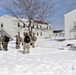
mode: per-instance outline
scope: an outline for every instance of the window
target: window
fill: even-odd
[[[39,35],[37,32],[37,37]]]
[[[42,37],[42,32],[40,34]]]
[[[23,27],[25,27],[25,24],[23,24]]]
[[[76,27],[76,21],[74,21],[74,27]]]
[[[48,25],[47,28],[48,30]]]
[[[1,27],[3,27],[3,23],[1,23]]]
[[[36,28],[34,26],[33,24],[33,28]]]
[[[33,31],[33,35],[35,35],[35,33]]]
[[[40,28],[42,28],[42,26],[40,24]]]
[[[57,34],[56,35],[57,37]]]
[[[61,37],[61,34],[60,35]]]
[[[37,28],[38,30],[38,26],[37,24]]]
[[[18,23],[18,27],[20,27],[20,23]]]

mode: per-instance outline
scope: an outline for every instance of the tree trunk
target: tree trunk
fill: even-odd
[[[30,37],[32,37],[32,32],[33,34],[32,30],[32,26],[31,25],[32,23],[30,18],[29,20],[29,24],[28,28]]]

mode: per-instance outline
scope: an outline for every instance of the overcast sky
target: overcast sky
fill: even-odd
[[[76,9],[76,0],[52,0],[55,1],[56,3],[56,4],[54,8],[55,10],[54,14],[50,17],[50,19],[52,22],[53,29],[64,29],[64,15],[69,12],[75,9]],[[5,14],[6,14],[2,8],[1,7],[1,1],[0,3],[0,16],[4,15]],[[46,0],[50,2],[51,0]],[[3,0],[5,1],[7,1],[7,0]],[[0,0],[2,1],[4,1],[2,0]]]

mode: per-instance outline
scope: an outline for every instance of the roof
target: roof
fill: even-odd
[[[48,25],[48,23],[40,21],[34,20],[34,22],[42,24],[44,24]]]
[[[58,33],[63,32],[63,30],[54,30],[53,33]]]
[[[46,22],[34,20],[35,23],[43,24],[48,25],[48,23]],[[6,18],[10,17],[16,19],[15,17],[8,15],[4,15],[0,17],[6,17]],[[29,19],[20,18],[23,20],[27,20]]]
[[[76,9],[73,10],[69,12],[64,15],[65,16],[74,12],[76,12]]]

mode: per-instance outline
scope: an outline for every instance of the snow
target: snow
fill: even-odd
[[[15,46],[15,41],[11,41],[9,42],[8,51],[0,51],[0,75],[76,75],[76,52],[74,48],[74,50],[72,49],[67,49],[69,48],[65,46],[70,43],[71,44],[76,44],[76,40],[70,40],[60,41],[49,39],[38,39],[35,45],[37,46],[34,48],[31,47],[30,49],[30,53],[28,54],[23,54],[23,48],[22,44],[20,49],[16,49]]]

